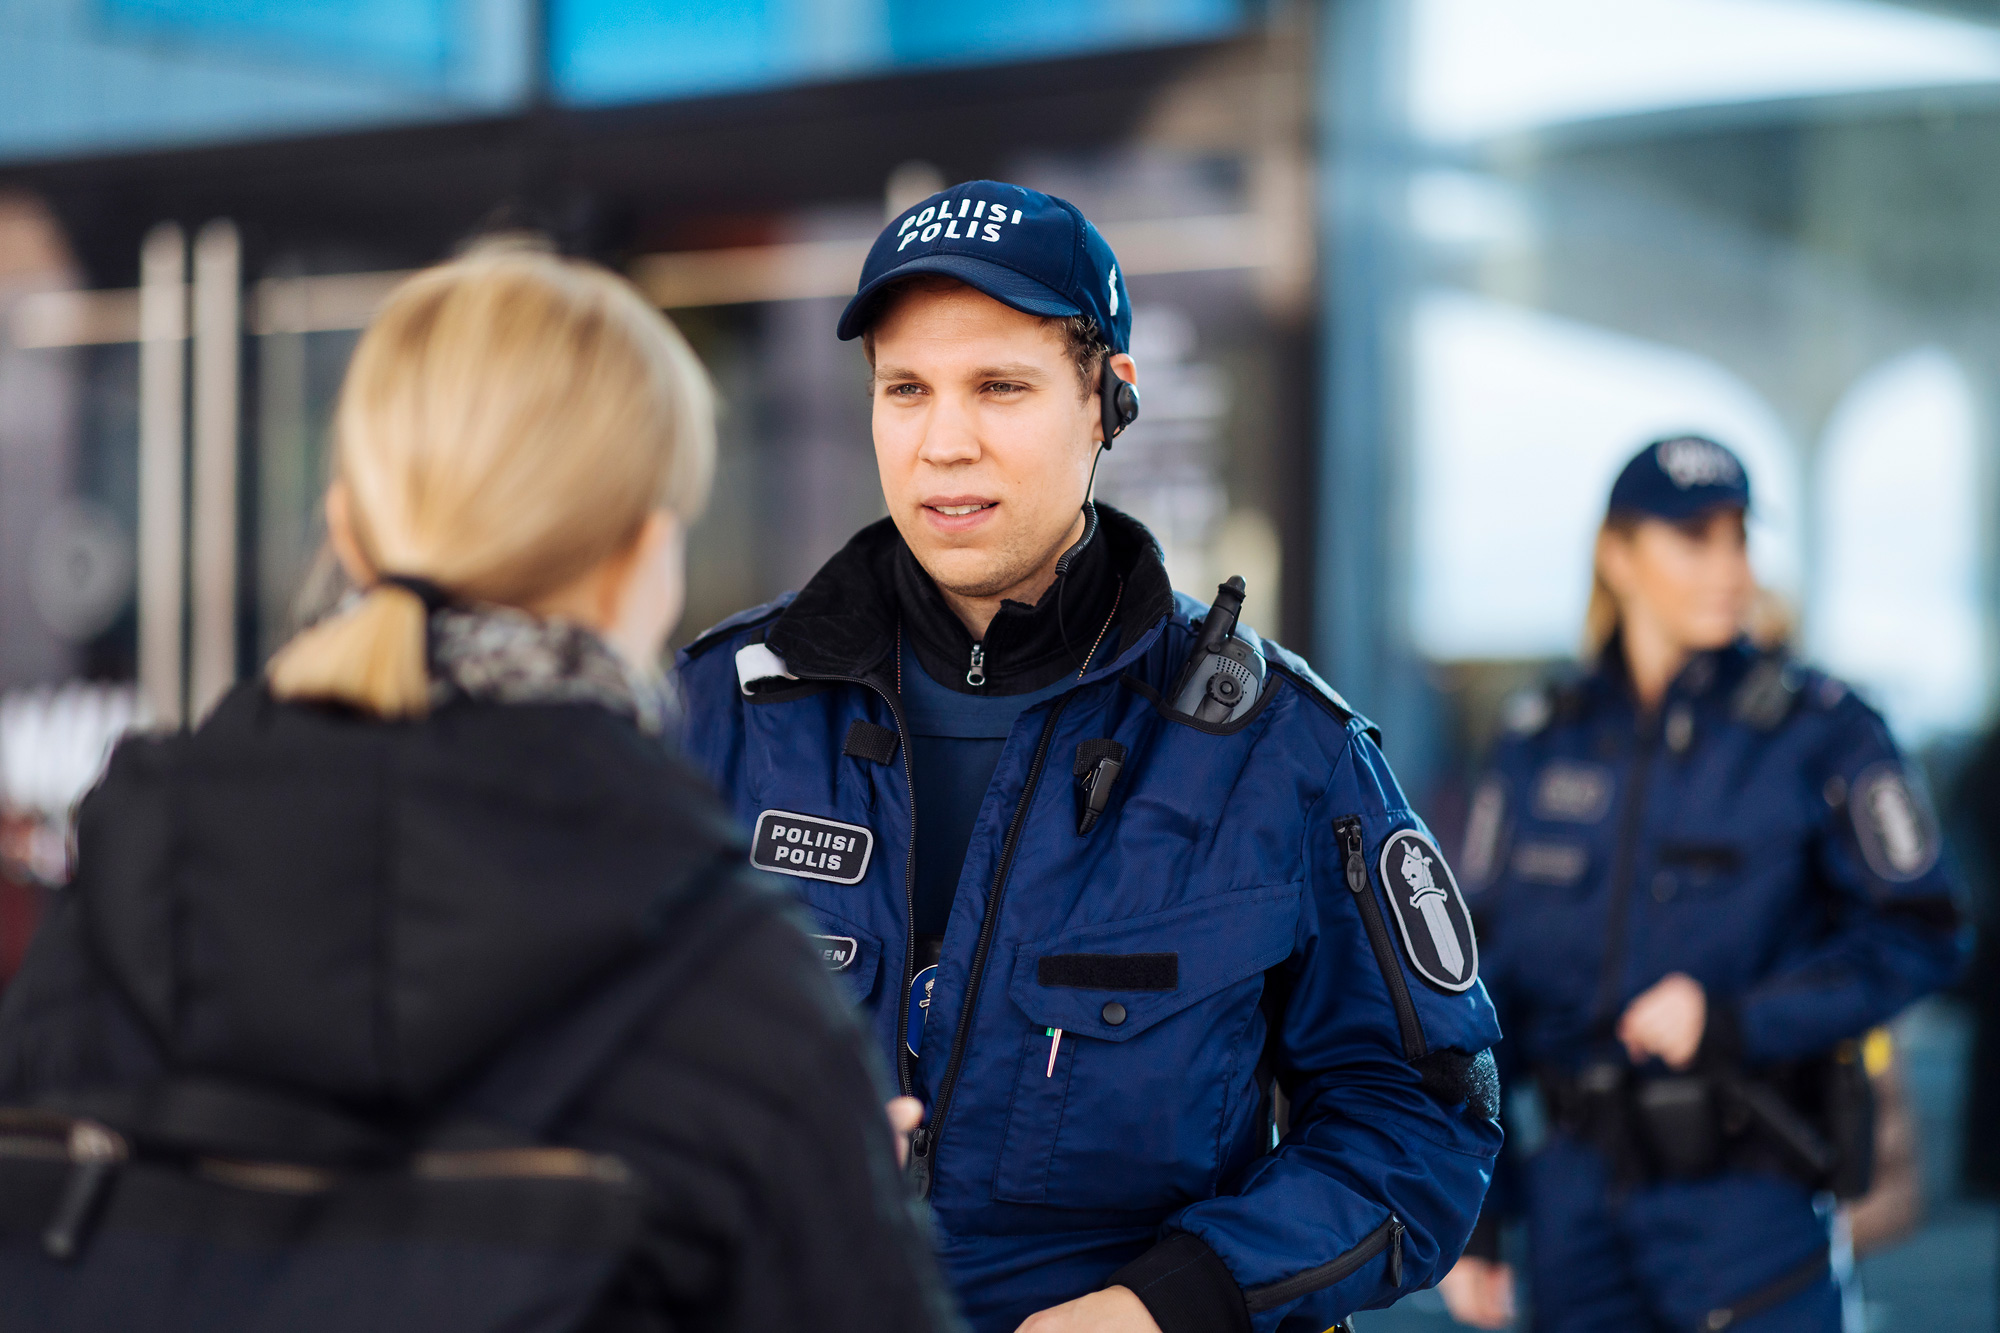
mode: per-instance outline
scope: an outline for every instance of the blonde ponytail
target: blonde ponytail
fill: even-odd
[[[597,266],[514,249],[481,252],[411,277],[392,294],[355,349],[335,416],[336,474],[358,555],[377,573],[429,581],[457,600],[525,607],[574,581],[635,542],[649,515],[664,508],[691,522],[705,502],[714,454],[713,395],[705,371],[679,333],[626,282]],[[425,602],[409,589],[381,583],[283,645],[266,671],[276,697],[339,701],[387,719],[421,716],[429,709]]]
[[[430,685],[426,668],[427,613],[423,603],[407,590],[380,584],[359,595],[354,603],[293,637],[273,659],[268,674],[273,693],[280,697],[330,699],[352,703],[386,719],[421,716],[428,710]]]
[[[1609,539],[1629,539],[1638,522],[1636,516],[1615,512],[1604,520],[1593,546],[1592,584],[1585,613],[1580,658],[1586,665],[1595,665],[1621,626],[1621,614],[1616,597],[1602,572],[1602,547]]]

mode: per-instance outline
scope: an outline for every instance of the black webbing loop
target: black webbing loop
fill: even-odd
[[[845,756],[866,759],[878,764],[886,765],[892,762],[898,746],[898,736],[895,731],[864,719],[857,719],[851,724],[842,749]]]

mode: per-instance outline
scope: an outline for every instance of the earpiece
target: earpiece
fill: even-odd
[[[1138,418],[1140,410],[1140,397],[1136,386],[1116,375],[1111,366],[1111,358],[1107,354],[1102,364],[1100,386],[1104,447],[1109,450],[1114,438]]]

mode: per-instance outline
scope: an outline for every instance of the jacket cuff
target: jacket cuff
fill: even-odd
[[[1162,1333],[1252,1333],[1249,1314],[1241,1288],[1219,1256],[1202,1240],[1188,1232],[1172,1231],[1150,1249],[1114,1273],[1103,1286],[1123,1285],[1138,1295]]]
[[[1498,1263],[1501,1257],[1501,1228],[1500,1219],[1491,1209],[1482,1212],[1462,1252],[1463,1256]]]
[[[1707,1073],[1733,1072],[1742,1068],[1744,1060],[1743,1012],[1735,1001],[1709,998],[1704,1028],[1692,1067]]]

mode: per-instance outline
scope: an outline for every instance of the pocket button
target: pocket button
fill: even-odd
[[[1109,1025],[1114,1027],[1122,1024],[1128,1015],[1124,1006],[1116,1001],[1112,1001],[1105,1004],[1101,1012],[1102,1020]]]

